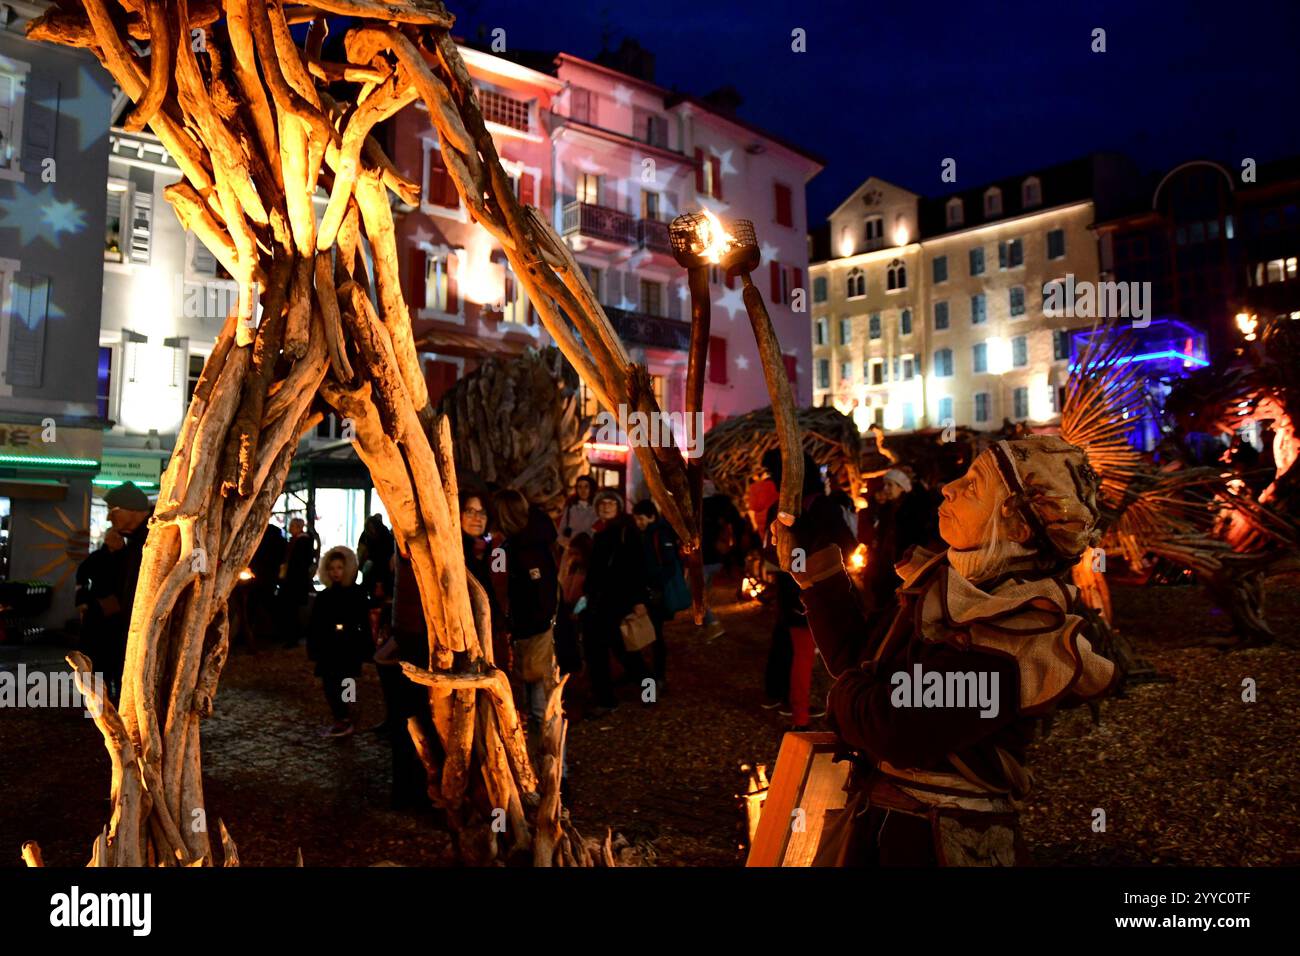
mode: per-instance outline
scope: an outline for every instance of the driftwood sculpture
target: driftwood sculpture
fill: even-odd
[[[556,348],[532,349],[513,359],[488,358],[476,371],[460,379],[438,402],[438,412],[449,417],[458,468],[489,484],[519,489],[531,502],[558,516],[575,479],[588,468],[584,445],[591,420],[581,416],[576,378]]]
[[[738,500],[742,500],[755,471],[768,451],[780,446],[775,416],[770,406],[725,420],[710,430],[705,437],[703,461],[705,472],[719,490]],[[797,421],[803,447],[818,465],[827,467],[838,485],[857,493],[862,479],[859,463],[862,453],[862,438],[853,420],[832,407],[818,406],[797,410]]]
[[[435,801],[445,809],[464,858],[483,863],[504,852],[491,825],[504,812],[514,850],[530,849],[537,865],[590,863],[591,851],[568,827],[559,802],[560,754],[565,736],[557,681],[547,711],[543,767],[531,766],[506,675],[493,665],[486,596],[468,581],[461,554],[450,429],[430,405],[399,280],[389,192],[414,202],[420,187],[400,176],[371,133],[376,125],[419,98],[438,132],[443,158],[470,213],[499,243],[552,337],[604,406],[657,413],[647,370],[631,363],[570,253],[538,211],[518,204],[482,118],[469,75],[448,32],[454,20],[437,0],[63,0],[30,25],[28,36],[92,51],[135,105],[127,127],[150,127],[175,158],[184,178],[166,193],[181,221],[194,231],[239,284],[239,300],[205,366],[162,482],[133,606],[122,694],[117,707],[103,699],[98,722],[113,761],[112,818],[94,845],[96,865],[203,865],[214,859],[204,811],[199,721],[210,712],[227,649],[226,600],[262,534],[300,437],[321,412],[317,397],[355,426],[355,443],[392,520],[400,551],[413,563],[430,641],[429,666],[408,668],[411,678],[428,685],[436,742],[412,728]],[[635,449],[658,507],[689,547],[698,547],[684,465],[676,448]],[[332,14],[349,17],[341,57],[323,55]],[[319,224],[311,200],[320,188],[329,198]],[[307,26],[301,46],[290,27]],[[79,676],[93,664],[76,657]]]

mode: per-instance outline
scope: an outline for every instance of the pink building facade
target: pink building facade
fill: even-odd
[[[709,208],[723,220],[751,219],[757,230],[764,258],[753,278],[767,301],[800,405],[812,403],[812,367],[808,315],[805,183],[822,168],[819,160],[741,122],[717,108],[599,64],[561,53],[547,73],[472,49],[462,48],[507,172],[515,178],[518,198],[546,213],[571,249],[633,359],[647,364],[661,409],[680,413],[684,407],[690,308],[684,271],[671,256],[667,225],[677,214]],[[422,107],[410,107],[394,118],[391,148],[398,167],[425,187],[420,207],[399,217],[399,234],[417,338],[432,393],[437,396],[488,354],[515,354],[527,347],[551,344],[494,240],[468,218],[438,158],[436,133]],[[704,427],[768,404],[766,387],[742,301],[740,281],[711,276],[713,319],[704,403]],[[635,461],[622,437],[590,444],[591,460],[599,482],[635,493],[641,491]],[[585,395],[589,415],[599,410]]]

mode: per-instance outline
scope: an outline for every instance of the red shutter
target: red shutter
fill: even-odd
[[[428,190],[426,201],[432,204],[448,208],[459,208],[460,200],[453,181],[447,169],[440,150],[436,146],[430,148]]]
[[[694,152],[695,160],[695,186],[697,193],[703,193],[704,189],[704,176],[703,165],[704,161],[703,150],[697,147]]]
[[[424,367],[426,384],[431,402],[435,403],[456,383],[458,370],[455,363],[441,360],[437,360],[425,363]]]
[[[782,283],[781,268],[779,262],[773,260],[769,263],[770,273],[770,301],[775,304],[782,304]]]
[[[715,384],[727,384],[728,379],[727,344],[726,338],[711,335],[709,341],[708,366],[708,382]]]
[[[803,288],[803,269],[795,267],[797,268],[793,268],[793,274],[792,295],[794,290]],[[805,296],[805,309],[807,306],[807,301]]]
[[[793,385],[797,385],[797,356],[788,354],[783,354],[783,360],[788,380]]]
[[[426,299],[425,281],[426,277],[426,253],[416,245],[409,248],[409,280],[410,298],[409,307],[414,313],[425,307]]]
[[[534,181],[532,176],[525,172],[520,176],[519,199],[521,205],[530,206],[535,204],[534,187]]]
[[[785,226],[792,226],[791,191],[786,185],[777,182],[774,186],[774,194],[776,217],[778,224]]]
[[[445,311],[450,314],[459,314],[458,277],[458,255],[448,255],[446,262],[447,275],[446,280],[446,306]]]
[[[725,284],[728,289],[735,289],[735,278],[733,274],[727,272],[725,279]]]
[[[720,165],[720,157],[710,157],[710,162],[712,166],[713,186],[713,197],[720,200],[723,198],[722,189],[722,179]]]

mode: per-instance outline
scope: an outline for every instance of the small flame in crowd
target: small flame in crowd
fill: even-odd
[[[849,565],[852,570],[860,570],[866,566],[867,560],[867,549],[865,544],[859,544],[854,550],[850,556]]]
[[[705,221],[698,224],[696,228],[696,234],[700,245],[699,253],[711,263],[718,263],[729,247],[734,241],[734,237],[727,231],[718,217],[708,209],[702,210]]]

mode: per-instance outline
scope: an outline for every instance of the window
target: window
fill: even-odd
[[[460,313],[458,281],[458,257],[452,253],[448,255],[429,255],[426,260],[425,279],[425,307],[455,315]]]
[[[907,285],[906,267],[901,261],[896,259],[889,266],[887,272],[887,291],[897,291],[905,289]]]
[[[907,356],[902,359],[901,377],[903,381],[910,381],[914,376],[914,362],[912,356]]]
[[[987,343],[978,343],[973,346],[973,371],[976,373],[986,373],[988,369],[987,357],[988,353]]]
[[[1014,286],[1009,289],[1009,303],[1010,315],[1013,317],[1023,316],[1025,313],[1025,291],[1023,286]]]
[[[653,316],[663,316],[662,307],[663,287],[661,283],[645,279],[640,279],[640,309],[645,314]]]
[[[900,315],[900,335],[905,336],[911,335],[913,330],[912,313],[910,309],[903,309]]]
[[[827,301],[828,297],[828,282],[825,276],[814,277],[813,288],[814,303],[823,303]]]
[[[1029,177],[1022,183],[1021,190],[1021,198],[1022,206],[1027,209],[1035,207],[1041,204],[1041,185],[1038,177]]]
[[[870,384],[875,385],[883,384],[884,378],[884,364],[882,360],[878,359],[872,359],[870,365],[871,373]]]
[[[999,268],[1004,269],[1015,268],[1023,265],[1023,244],[1021,239],[999,242]]]
[[[974,417],[976,422],[983,423],[988,421],[990,416],[990,395],[986,392],[982,392],[974,394],[975,413]]]
[[[483,118],[487,122],[494,123],[528,133],[531,127],[530,120],[531,109],[528,102],[489,89],[481,88],[476,90]]]
[[[953,374],[953,353],[951,349],[945,348],[934,351],[934,375],[937,377],[951,377]]]
[[[710,196],[717,199],[722,199],[721,157],[706,155],[704,149],[696,147],[695,151],[696,177],[696,191],[701,194]]]
[[[910,431],[915,429],[915,411],[912,403],[908,402],[903,404],[901,429]]]
[[[1056,229],[1048,232],[1046,237],[1047,255],[1047,259],[1056,259],[1064,257],[1065,253],[1065,233],[1063,229]]]
[[[985,259],[983,247],[977,247],[969,250],[969,267],[971,276],[975,276],[982,275],[985,271]]]
[[[814,329],[814,345],[823,346],[827,344],[828,336],[828,322],[826,317],[820,317],[815,320]]]
[[[863,271],[855,268],[848,273],[847,281],[846,294],[848,298],[854,298],[866,295],[866,277]]]
[[[977,325],[984,324],[987,320],[987,315],[986,298],[984,293],[978,293],[971,296],[970,302],[971,306],[971,319],[972,325]]]
[[[1070,354],[1069,334],[1068,330],[1053,330],[1053,359],[1058,361],[1068,359]]]
[[[646,114],[641,117],[638,124],[639,128],[638,134],[647,144],[661,148],[668,148],[668,124],[665,117],[651,114]]]
[[[851,342],[852,334],[851,319],[847,317],[841,317],[839,321],[839,345],[849,345]]]
[[[948,275],[947,256],[939,256],[932,259],[933,277],[933,281],[937,284],[947,281]]]
[[[187,377],[185,399],[187,405],[192,399],[206,362],[206,355],[191,353],[188,357]],[[101,348],[101,354],[105,350]]]
[[[571,87],[569,95],[569,111],[571,119],[584,123],[595,125],[595,95],[589,90],[578,87]]]
[[[954,422],[953,399],[951,396],[945,396],[940,398],[938,408],[938,416],[940,424],[945,426]]]
[[[871,314],[869,318],[869,338],[872,340],[879,340],[882,336],[882,325],[880,313],[876,312]]]
[[[27,65],[8,58],[0,58],[0,179],[18,179],[23,176],[22,147],[24,139],[31,139],[31,131],[24,131],[23,126],[26,99],[25,84]]]
[[[961,226],[964,221],[964,214],[962,200],[959,198],[953,198],[948,201],[946,208],[946,222],[949,227]]]
[[[1022,420],[1029,417],[1029,399],[1027,387],[1018,387],[1013,390],[1013,418],[1017,420]]]
[[[658,193],[645,190],[641,190],[641,219],[657,221],[659,219],[660,197]]]
[[[793,227],[792,200],[792,194],[789,186],[779,182],[774,184],[774,193],[775,215],[776,222],[781,226]]]
[[[864,228],[867,251],[883,247],[883,217],[879,215],[873,215],[866,218]]]
[[[826,389],[830,387],[830,364],[829,359],[817,359],[817,388]]]
[[[986,190],[984,197],[984,217],[990,218],[1002,215],[1002,197],[1001,190],[995,186]]]
[[[852,379],[852,363],[848,361],[844,361],[841,365],[840,378],[840,382],[847,382],[851,383]]]
[[[946,300],[934,303],[934,327],[936,331],[945,330],[949,328],[949,305]]]
[[[425,185],[424,203],[446,209],[458,209],[460,205],[460,198],[452,178],[446,166],[438,144],[426,143],[427,169]]]
[[[1027,367],[1028,363],[1027,342],[1027,336],[1021,335],[1012,338],[1012,366],[1015,368],[1022,368]]]
[[[598,205],[600,198],[600,176],[593,173],[583,172],[578,175],[576,201],[591,205]]]
[[[100,346],[98,352],[97,379],[97,409],[98,417],[103,420],[108,420],[110,416],[110,407],[112,391],[112,382],[113,348],[109,346]]]

